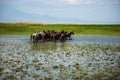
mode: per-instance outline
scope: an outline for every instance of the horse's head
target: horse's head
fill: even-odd
[[[75,35],[74,34],[73,30],[72,32],[69,33],[71,34]]]

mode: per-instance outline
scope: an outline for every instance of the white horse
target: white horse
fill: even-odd
[[[35,32],[37,33],[32,33],[30,36],[30,42],[37,42],[42,39],[41,32]]]
[[[36,42],[36,37],[37,33],[32,33],[30,36],[30,42]]]

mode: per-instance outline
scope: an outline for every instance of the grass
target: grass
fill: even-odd
[[[32,32],[36,32],[46,30],[54,30],[59,31],[64,30],[70,32],[70,31],[74,31],[76,33],[74,34],[89,35],[120,35],[120,24],[112,25],[108,24],[110,25],[105,25],[89,24],[84,25],[86,24],[39,24],[35,23],[31,24],[21,23],[0,23],[0,35],[30,35]]]

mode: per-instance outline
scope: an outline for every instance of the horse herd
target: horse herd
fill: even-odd
[[[72,40],[71,35],[75,35],[74,34],[73,30],[72,32],[68,32],[63,30],[59,32],[58,32],[54,30],[48,30],[44,31],[44,30],[40,32],[32,33],[30,36],[30,42],[37,42],[50,41],[55,41],[53,42],[59,41],[63,42],[67,40],[71,40],[71,38]]]

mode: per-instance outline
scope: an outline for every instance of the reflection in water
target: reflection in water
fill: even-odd
[[[43,52],[48,51],[52,50],[50,51],[55,51],[59,49],[59,50],[63,50],[67,47],[69,46],[70,48],[70,44],[63,42],[64,43],[58,42],[44,42],[42,43],[31,43],[30,46],[30,50],[33,51],[38,51]]]
[[[57,44],[55,43],[49,42],[46,42],[42,43],[31,43],[30,46],[31,51],[42,51],[43,52],[47,50],[55,50],[57,48]]]

